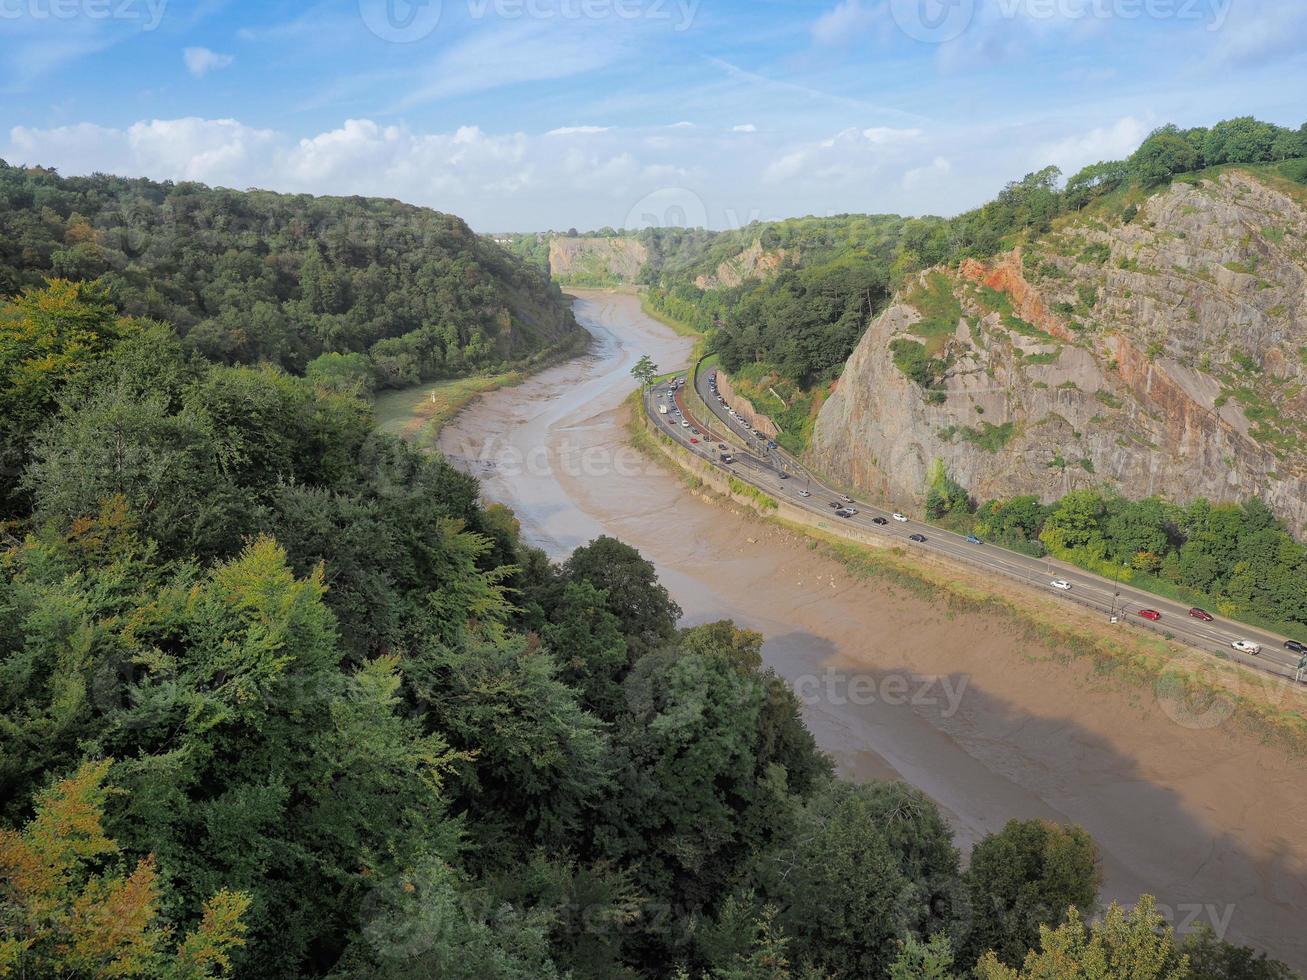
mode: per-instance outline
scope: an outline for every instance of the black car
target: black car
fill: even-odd
[[[884,526],[888,524],[888,519],[881,517],[877,517],[873,519],[872,523],[878,526]]]
[[[1292,652],[1300,654],[1307,653],[1307,645],[1295,640],[1289,640],[1284,643],[1284,648]]]
[[[838,510],[842,509],[844,505],[838,501],[832,501],[828,504],[831,509]]]
[[[919,543],[927,543],[927,538],[923,535],[919,533],[917,533],[910,536],[910,540]]]
[[[841,508],[836,514],[841,518],[846,520],[850,520],[854,515],[853,513],[846,509]]]

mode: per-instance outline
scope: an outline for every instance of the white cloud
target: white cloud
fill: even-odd
[[[863,130],[862,134],[868,142],[879,145],[884,145],[912,141],[920,138],[924,135],[922,129],[898,129],[886,127],[874,127]]]
[[[756,125],[752,124],[741,124],[733,127],[732,132],[739,133],[755,133],[758,131]]]
[[[581,126],[562,127],[551,130],[546,133],[547,136],[559,136],[588,135],[604,133],[609,131],[611,127],[585,125]]]
[[[1123,159],[1133,153],[1152,129],[1152,125],[1134,116],[1124,116],[1109,126],[1096,128],[1079,135],[1075,135],[1037,148],[1037,159],[1058,165],[1068,177],[1077,172],[1085,166],[1102,161]]]
[[[911,169],[906,172],[901,180],[903,188],[910,191],[929,186],[932,182],[944,180],[952,174],[952,166],[946,158],[938,156],[928,165]]]
[[[183,60],[188,71],[196,78],[200,78],[212,71],[230,66],[234,60],[234,56],[216,52],[204,47],[186,47],[183,52]]]

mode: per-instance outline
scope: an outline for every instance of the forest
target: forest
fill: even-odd
[[[170,323],[188,350],[224,364],[271,364],[301,375],[315,359],[329,355],[324,371],[369,389],[406,386],[424,380],[497,370],[582,343],[584,336],[546,274],[475,234],[457,217],[389,200],[286,195],[100,175],[66,178],[46,169],[12,167],[0,160],[0,295],[11,295],[50,276],[101,284],[120,313]]]
[[[620,541],[599,537],[557,564],[523,544],[510,511],[479,503],[476,481],[374,429],[367,400],[269,365],[207,359],[169,325],[121,313],[109,285],[53,279],[0,306],[0,418],[6,450],[0,550],[0,975],[18,977],[644,978],[1049,977],[1078,962],[1090,975],[1185,980],[1291,977],[1284,966],[1204,932],[1178,940],[1150,900],[1098,914],[1099,860],[1093,840],[1080,828],[1017,819],[977,843],[965,869],[939,808],[904,783],[842,783],[805,726],[796,694],[761,663],[761,637],[726,621],[689,628],[648,561]]]
[[[1132,186],[1144,194],[1176,177],[1226,165],[1274,165],[1281,176],[1307,184],[1307,123],[1295,131],[1243,116],[1206,127],[1183,130],[1170,124],[1154,131],[1128,160],[1094,163],[1066,179],[1057,167],[1048,167],[1010,183],[988,204],[950,219],[934,217],[849,216],[756,223],[736,231],[705,236],[703,232],[654,230],[640,233],[656,257],[646,269],[649,302],[656,310],[711,334],[709,350],[719,352],[723,366],[734,373],[746,364],[765,364],[801,387],[815,387],[836,378],[871,316],[883,309],[894,291],[920,270],[969,257],[986,258],[1049,230],[1057,217],[1083,209],[1110,194]],[[785,248],[795,257],[777,275],[728,289],[700,289],[694,280],[757,240],[767,249]]]

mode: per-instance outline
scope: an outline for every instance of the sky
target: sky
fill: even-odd
[[[263,0],[0,0],[0,158],[12,164],[53,166],[66,175],[100,172],[290,192],[379,195],[459,214],[480,232],[644,227],[653,224],[734,228],[761,219],[856,212],[951,215],[989,200],[1007,182],[1054,163],[1069,175],[1087,163],[1124,157],[1158,124],[1200,125],[1247,114],[1297,128],[1307,116],[1307,4],[1294,0],[414,0]]]

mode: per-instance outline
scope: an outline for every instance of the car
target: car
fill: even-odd
[[[1260,655],[1261,651],[1261,646],[1251,641],[1243,640],[1236,640],[1231,643],[1231,647],[1239,652],[1254,656]]]
[[[1072,585],[1068,582],[1064,580],[1058,579],[1050,582],[1050,586],[1061,591],[1072,591]]]
[[[1292,652],[1302,654],[1307,654],[1307,645],[1295,640],[1289,640],[1284,643],[1284,648]]]
[[[767,444],[767,448],[770,450],[774,450],[777,448],[777,444],[773,441],[769,441]]]
[[[873,519],[872,523],[878,526],[885,526],[889,523],[888,519],[879,516]]]
[[[910,540],[919,543],[927,543],[927,538],[923,535],[919,533],[915,533],[910,536]]]
[[[895,512],[892,516],[894,521],[901,523],[908,523],[908,518],[901,513]]]
[[[843,505],[840,501],[832,501],[829,503],[829,507],[836,510],[842,509]]]
[[[790,477],[788,473],[782,471],[778,475],[780,480],[784,481],[789,479]]]
[[[1189,616],[1204,622],[1209,623],[1214,621],[1215,617],[1203,609],[1195,607],[1189,610]]]
[[[683,419],[680,422],[681,427],[686,428],[690,428],[690,423]]]
[[[854,502],[852,497],[847,495],[842,495],[841,499],[847,503],[851,504]]]
[[[811,497],[811,493],[807,490],[801,490],[797,492],[800,497],[807,498]]]
[[[718,443],[718,449],[722,451],[728,450],[728,446],[723,443]]]
[[[693,435],[697,435],[701,434],[699,428],[692,426],[691,428],[691,432]]]
[[[699,439],[694,437],[693,436],[690,440],[691,444],[697,444],[699,443]]]
[[[855,516],[859,513],[858,509],[850,506],[846,505],[843,509],[851,514],[851,515]]]
[[[851,519],[854,515],[847,510],[842,508],[837,512],[837,516],[843,519],[847,520]]]
[[[1151,609],[1143,609],[1138,612],[1139,616],[1147,620],[1155,622],[1160,620],[1162,616],[1161,612]]]
[[[980,545],[984,543],[976,535],[972,534],[967,536],[966,541],[971,544],[976,545]]]

